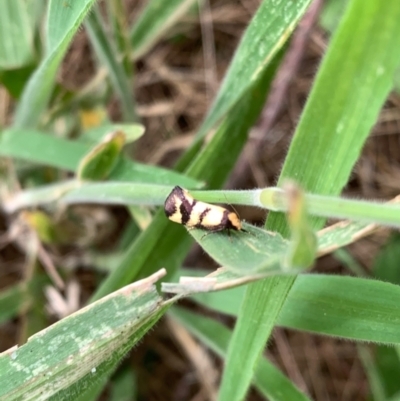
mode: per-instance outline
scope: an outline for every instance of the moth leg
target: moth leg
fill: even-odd
[[[216,233],[213,231],[209,231],[205,233],[200,239],[200,241],[205,237],[209,235],[210,234]]]

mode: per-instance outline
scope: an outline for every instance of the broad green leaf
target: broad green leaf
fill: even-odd
[[[133,25],[130,37],[133,49],[134,59],[139,58],[158,42],[169,28],[175,24],[192,6],[196,4],[198,0],[171,0],[167,1],[161,0],[149,0],[145,7]]]
[[[398,22],[400,15],[400,3],[395,0],[380,2],[373,0],[354,0],[350,4],[342,21],[334,36],[317,75],[314,85],[292,142],[279,180],[293,179],[307,191],[320,194],[338,194],[346,183],[365,141],[392,86],[393,75],[400,62],[400,26]],[[270,319],[268,328],[257,324],[264,321],[267,312],[272,316],[278,316],[286,300],[286,291],[276,292],[271,289],[271,285],[276,284],[276,288],[290,289],[297,281],[292,277],[282,277],[278,280],[274,277],[248,286],[234,332],[223,377],[219,401],[233,401],[243,399],[250,384],[250,375],[239,371],[244,359],[248,367],[253,367],[276,323]],[[275,230],[287,237],[289,232],[283,213],[269,213],[266,227],[270,230]],[[243,336],[250,331],[252,346],[245,354],[242,350],[242,341],[250,341]],[[310,220],[314,228],[320,228],[324,221],[315,218]],[[300,316],[298,305],[296,305],[296,316]]]
[[[118,96],[121,102],[124,121],[131,122],[137,120],[135,112],[135,107],[133,97],[133,87],[131,81],[127,75],[120,61],[121,55],[117,53],[117,51],[107,36],[100,12],[96,6],[95,9],[89,14],[85,24],[92,44],[101,62],[106,67],[114,89]]]
[[[400,301],[400,287],[389,283],[360,278],[317,275],[299,275],[290,292],[277,322],[280,325],[287,327],[356,340],[376,342],[390,344],[400,344],[400,313],[397,305]]]
[[[276,324],[288,328],[348,339],[389,344],[400,344],[400,313],[397,306],[400,301],[400,287],[393,284],[362,278],[351,277],[307,274],[298,276],[290,291],[279,315]],[[235,316],[238,312],[245,292],[243,286],[226,291],[194,295],[193,299],[212,309]]]
[[[94,2],[94,0],[84,0],[70,4],[68,1],[50,0],[45,27],[46,37],[46,44],[45,55],[41,63],[35,72],[31,77],[26,87],[16,111],[14,122],[14,127],[33,127],[37,126],[41,116],[47,105],[53,88],[56,75],[61,62],[74,35]]]
[[[75,141],[68,140],[54,136],[48,135],[38,131],[30,130],[10,129],[0,133],[0,155],[5,156],[23,159],[33,162],[71,171],[76,171],[80,161],[91,149],[91,145]],[[173,185],[178,184],[183,186],[194,187],[199,186],[199,183],[195,180],[175,172],[154,166],[129,161],[121,157],[109,176],[110,181],[111,180],[166,184]]]
[[[64,319],[31,337],[27,343],[20,347],[12,349],[0,355],[0,400],[14,400],[21,399],[32,400],[75,399],[87,391],[91,385],[110,373],[117,365],[120,359],[164,313],[167,307],[157,293],[154,283],[163,273],[160,272],[154,276],[126,287]],[[98,323],[101,316],[101,324]]]
[[[199,229],[191,229],[189,232],[207,253],[222,266],[236,273],[255,273],[273,268],[283,260],[288,248],[288,242],[279,235],[244,223],[244,228],[247,232],[239,232],[235,231],[214,233]]]
[[[172,308],[169,313],[173,318],[177,320],[188,330],[203,343],[224,359],[226,355],[229,343],[232,335],[229,329],[222,324],[215,321],[209,318],[203,317],[192,312],[188,312],[180,308]],[[310,401],[310,399],[304,394],[283,374],[269,361],[264,357],[260,357],[257,365],[254,371],[253,382],[258,391],[271,401]]]

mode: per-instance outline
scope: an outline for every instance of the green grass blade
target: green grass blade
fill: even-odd
[[[379,381],[384,390],[387,399],[395,396],[400,393],[400,388],[398,378],[400,374],[400,363],[398,354],[395,350],[399,348],[398,346],[394,347],[381,345],[376,347],[374,351],[374,361],[376,370],[379,377]]]
[[[126,140],[126,136],[120,130],[109,134],[99,143],[94,146],[80,161],[76,174],[78,179],[92,181],[100,181],[107,178],[115,167],[120,157],[123,146],[124,147]]]
[[[394,397],[399,394],[400,388],[398,378],[400,375],[400,346],[391,347],[385,346],[379,346],[375,348],[374,357],[374,362],[381,385],[384,389],[385,394],[387,399]],[[395,284],[400,285],[400,272],[398,267],[398,263],[400,256],[400,235],[394,232],[385,245],[380,251],[374,262],[372,271],[375,278]],[[378,389],[379,391],[379,382]]]
[[[192,6],[196,4],[198,0],[171,0],[167,1],[161,0],[150,0],[138,18],[133,25],[130,37],[133,49],[134,58],[136,59],[140,57],[159,41],[167,30],[177,22]]]
[[[400,343],[400,313],[397,305],[400,301],[400,287],[393,284],[362,278],[308,274],[298,276],[277,319],[277,324],[288,328],[348,339],[379,343],[391,345]],[[241,303],[245,294],[245,287],[238,287],[227,291],[210,293],[198,294],[192,298],[211,309],[234,316],[238,314]]]
[[[0,355],[0,400],[15,400],[23,398],[27,400],[75,399],[89,388],[95,382],[94,378],[100,379],[114,369],[123,355],[131,348],[165,311],[167,307],[158,294],[153,282],[160,277],[160,273],[146,280],[131,285],[73,314],[31,337],[27,343],[20,347]],[[101,315],[101,324],[98,323]]]
[[[286,0],[264,0],[252,20],[246,31],[236,52],[216,98],[198,132],[196,140],[192,146],[179,161],[177,168],[182,171],[190,164],[191,160],[201,147],[202,140],[212,127],[218,123],[240,100],[259,77],[262,72],[281,49],[310,3],[310,0],[301,0],[288,4]]]
[[[13,69],[20,68],[32,62],[34,57],[34,24],[31,23],[31,17],[25,1],[21,0],[3,0],[0,15],[0,70],[7,69]]]
[[[48,283],[48,279],[42,276],[40,279],[36,279],[31,282],[18,284],[10,288],[0,291],[0,325],[6,321],[15,317],[19,314],[29,309],[35,299],[37,299],[38,294],[42,292],[43,286]]]
[[[51,0],[49,3],[45,29],[46,35],[46,50],[44,58],[26,86],[19,104],[16,111],[14,122],[14,127],[33,127],[37,126],[41,116],[49,101],[54,84],[55,78],[60,64],[74,35],[94,2],[94,0],[83,0],[72,4],[58,0]]]
[[[2,207],[9,213],[14,212],[19,209],[44,205],[55,202],[59,202],[65,205],[78,203],[128,205],[162,205],[173,187],[169,186],[150,184],[145,184],[130,182],[118,182],[112,181],[97,183],[83,183],[77,180],[70,180],[19,192],[14,195],[3,200]]]
[[[383,3],[372,0],[356,0],[351,2],[342,23],[338,28],[322,64],[293,140],[280,177],[280,181],[290,178],[298,182],[306,191],[323,194],[337,194],[342,190],[358,157],[367,136],[391,88],[393,74],[400,61],[400,54],[398,50],[400,43],[400,3],[395,0],[391,0]],[[246,357],[248,365],[253,366],[266,343],[274,325],[270,319],[270,328],[258,327],[268,309],[270,315],[277,316],[286,300],[285,295],[266,292],[271,289],[271,281],[276,282],[276,277],[249,286],[245,298],[235,329],[222,382],[220,401],[232,401],[242,399],[250,383],[250,374],[238,375],[239,368]],[[286,237],[290,233],[284,216],[277,213],[269,213],[266,228],[280,232]],[[242,352],[243,334],[251,331],[253,342],[250,355]],[[296,280],[291,277],[281,277],[279,285],[288,290]],[[311,222],[315,229],[324,222],[314,218]],[[259,302],[259,296],[264,296],[263,300]],[[271,296],[276,296],[276,300],[271,300]],[[263,332],[258,337],[256,332]]]
[[[320,23],[323,28],[328,31],[331,32],[335,31],[342,18],[349,0],[328,0],[324,5],[320,17]]]
[[[229,345],[225,368],[222,380],[218,400],[240,400],[244,399],[251,383],[254,370],[265,345],[265,339],[268,338],[279,314],[286,298],[289,293],[295,278],[283,279],[278,276],[274,276],[263,282],[263,286],[253,286],[252,291],[246,291],[242,306],[239,312],[239,317]],[[251,311],[247,306],[250,302],[252,306]],[[240,349],[237,348],[240,343]]]
[[[207,292],[191,295],[191,299],[193,299],[197,302],[203,305],[212,310],[218,311],[218,312],[232,316],[237,316],[244,297],[246,287],[244,286],[234,288],[223,291],[215,292]]]
[[[264,68],[274,57],[293,31],[297,23],[310,3],[310,0],[300,0],[288,5],[286,0],[264,0],[253,18],[244,35],[232,61],[216,98],[200,130],[200,134],[208,132],[238,101],[254,82],[258,79]]]
[[[137,380],[131,366],[128,366],[119,371],[112,379],[111,386],[110,397],[109,401],[135,401],[138,399],[137,392]]]
[[[312,194],[305,194],[308,210],[310,215],[334,218],[337,219],[345,219],[356,220],[361,222],[374,223],[380,224],[391,227],[400,227],[400,207],[399,203],[395,204],[391,203],[384,204],[381,202],[372,202],[360,200],[355,200],[336,197]],[[268,198],[272,195],[275,201],[274,210],[287,210],[287,202],[285,194],[281,191],[276,191],[274,195],[270,194],[265,194],[277,190],[271,187],[261,191],[260,198],[262,204],[263,197]]]
[[[184,310],[180,308],[172,308],[169,313],[173,318],[178,320],[182,325],[207,346],[216,353],[223,358],[226,356],[228,345],[232,335],[229,329],[220,323],[213,320]],[[258,362],[254,372],[253,383],[260,393],[266,397],[271,401],[310,401],[310,399],[304,394],[283,374],[270,362],[263,356]]]
[[[398,306],[400,301],[400,287],[389,283],[360,278],[317,275],[299,275],[279,316],[278,324],[287,327],[323,334],[357,340],[391,344],[400,344],[400,315]]]
[[[378,279],[383,281],[387,281],[399,285],[400,283],[400,272],[398,264],[400,259],[400,235],[395,231],[392,236],[381,251],[379,253],[374,262],[373,269],[373,275]]]
[[[133,66],[131,61],[132,57],[132,47],[129,36],[128,15],[126,5],[120,0],[112,0],[107,3],[108,14],[112,28],[112,34],[118,53],[121,54],[123,67],[125,72],[128,76],[132,76],[133,72]]]
[[[32,29],[36,28],[36,26],[40,23],[43,18],[45,14],[46,5],[47,5],[45,0],[33,0],[26,3],[25,3],[28,11],[29,21],[30,24]]]
[[[81,203],[119,204],[122,205],[163,205],[166,198],[173,188],[171,186],[147,184],[118,182],[106,182],[104,183],[99,183],[85,184],[78,188],[72,190],[61,198],[61,202],[66,204]]]
[[[392,227],[396,227],[400,226],[400,209],[399,202],[395,199],[387,203],[349,199],[338,197],[305,193],[305,201],[307,206],[307,210],[310,215],[340,219],[347,219],[380,224]],[[288,212],[290,199],[286,190],[276,187],[266,187],[268,188],[250,190],[212,191],[197,190],[190,193],[197,199],[205,202],[218,203],[227,203],[245,205],[259,207],[275,211]]]
[[[370,391],[374,401],[386,401],[385,391],[381,381],[379,375],[371,350],[366,346],[360,344],[357,348],[358,350],[358,355],[363,366],[365,374],[366,374],[370,389]]]
[[[204,230],[198,229],[191,229],[189,232],[202,248],[220,265],[230,270],[235,273],[239,273],[245,275],[266,270],[282,263],[288,249],[288,241],[284,240],[280,235],[252,226],[245,224],[244,229],[248,232],[239,232],[235,231],[229,232],[211,233],[205,234]]]
[[[91,149],[92,145],[80,142],[68,140],[58,137],[42,133],[38,131],[23,129],[10,129],[0,133],[0,155],[5,156],[23,159],[32,162],[51,166],[71,171],[76,171],[81,160]],[[109,176],[110,180],[166,184],[173,185],[177,184],[190,187],[198,187],[199,183],[195,180],[173,171],[154,166],[133,162],[121,157]]]
[[[102,18],[97,8],[96,8],[89,14],[85,24],[92,44],[100,60],[107,68],[113,87],[121,102],[123,116],[123,120],[127,122],[133,122],[137,120],[135,112],[135,105],[133,99],[133,89],[132,84],[129,79],[120,60],[121,56],[117,52],[115,48],[108,38],[106,34]]]

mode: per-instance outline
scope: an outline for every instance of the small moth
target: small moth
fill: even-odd
[[[176,185],[165,201],[164,209],[166,216],[172,221],[183,225],[189,229],[193,228],[197,228],[212,232],[217,232],[225,230],[230,230],[245,231],[237,214],[223,207],[210,204],[196,200],[184,189]]]

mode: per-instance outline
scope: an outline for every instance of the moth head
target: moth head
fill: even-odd
[[[241,221],[235,212],[230,212],[227,217],[228,220],[231,226],[230,228],[234,229],[239,231],[242,230],[242,225]]]

